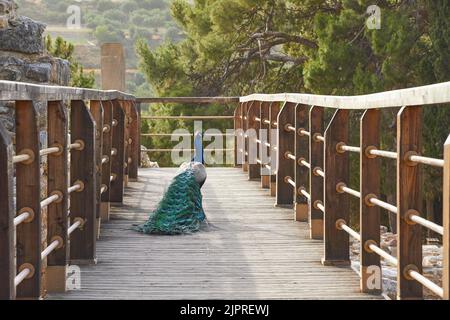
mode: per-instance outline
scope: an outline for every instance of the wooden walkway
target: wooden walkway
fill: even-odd
[[[293,222],[291,209],[274,208],[274,199],[269,196],[269,191],[260,188],[259,182],[249,181],[239,168],[208,168],[208,179],[203,189],[205,212],[213,226],[206,231],[184,236],[155,236],[143,235],[130,230],[132,224],[144,221],[156,205],[169,181],[175,173],[175,169],[140,169],[140,181],[131,183],[127,189],[123,207],[113,208],[111,222],[102,225],[101,239],[98,243],[98,264],[94,266],[82,266],[81,280],[82,290],[47,297],[51,299],[377,299],[381,298],[359,293],[359,276],[349,268],[325,267],[320,263],[323,247],[322,241],[310,240],[306,223]]]

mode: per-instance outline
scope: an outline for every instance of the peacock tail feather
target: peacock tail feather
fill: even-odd
[[[194,170],[188,169],[175,176],[164,195],[157,208],[150,216],[148,220],[143,224],[136,227],[137,231],[148,234],[164,234],[171,235],[188,233],[192,233],[199,230],[206,217],[202,207],[202,196],[199,184],[196,182]]]

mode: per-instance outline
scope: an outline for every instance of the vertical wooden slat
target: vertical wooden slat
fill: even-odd
[[[259,140],[260,122],[255,121],[255,117],[259,117],[260,113],[260,102],[256,101],[251,103],[248,111],[247,120],[247,140],[248,162],[248,167],[249,165],[248,174],[249,180],[260,179],[261,175],[261,170],[260,166],[257,162],[258,155],[258,151],[259,147],[256,141],[258,138]]]
[[[110,202],[116,204],[122,204],[123,200],[124,184],[124,166],[125,146],[124,142],[125,138],[125,127],[124,129],[125,114],[121,106],[117,100],[113,100],[113,119],[117,121],[117,125],[113,126],[112,143],[112,148],[118,152],[111,157],[111,175],[114,176],[114,180],[111,181],[110,198]]]
[[[276,185],[277,178],[276,174],[277,162],[277,143],[278,145],[277,136],[277,127],[275,124],[278,118],[278,114],[280,111],[280,102],[273,102],[270,106],[270,119],[269,117],[270,123],[269,142],[271,146],[270,149],[270,157],[271,159],[270,164],[271,168],[270,187],[270,193],[272,197],[275,197],[277,188]]]
[[[235,110],[234,115],[234,121],[235,139],[234,137],[235,142],[234,146],[235,160],[235,167],[241,167],[242,165],[242,157],[243,159],[242,152],[242,139],[240,134],[242,133],[242,123],[241,119],[242,113],[242,103],[239,103]]]
[[[68,141],[68,120],[66,108],[62,101],[52,101],[48,103],[48,147],[60,147],[60,153],[47,155],[48,173],[48,189],[49,193],[57,191],[62,195],[62,200],[53,204],[48,207],[48,222],[47,243],[50,244],[56,239],[62,239],[61,247],[48,256],[47,263],[46,288],[48,292],[62,292],[66,291],[66,269],[69,257],[69,243],[67,234],[68,226],[68,220],[67,216],[68,212],[68,151],[67,147]]]
[[[444,157],[443,180],[443,225],[444,229],[443,242],[443,272],[442,281],[444,293],[444,299],[449,300],[450,298],[450,135],[446,141],[444,147]]]
[[[309,192],[310,188],[308,188],[309,184],[309,169],[299,163],[300,159],[304,159],[305,161],[309,161],[309,140],[308,136],[299,134],[301,129],[309,130],[309,107],[299,103],[296,108],[296,117],[295,126],[296,130],[295,137],[295,153],[296,157],[295,170],[296,191],[295,214],[295,220],[304,222],[308,221],[309,209],[308,205],[309,201],[304,195],[299,192],[299,188],[303,188]]]
[[[348,195],[344,193],[338,193],[336,189],[337,184],[342,182],[348,185],[349,181],[349,157],[347,152],[341,153],[337,153],[337,144],[341,142],[348,143],[348,110],[337,110],[325,132],[325,192],[324,196],[325,202],[324,227],[324,256],[321,262],[325,265],[350,265],[349,252],[349,236],[345,231],[337,229],[337,222],[341,219],[349,224],[349,202]]]
[[[124,101],[120,100],[119,102],[124,112],[124,157],[123,161],[124,179],[124,186],[128,186],[129,176],[129,171],[128,160],[130,153],[129,139],[130,137],[130,125],[129,121],[130,115],[130,105],[129,101]]]
[[[131,160],[129,164],[129,177],[130,181],[137,181],[138,177],[139,160],[140,146],[140,136],[139,131],[140,123],[138,111],[137,106],[134,102],[130,102],[130,144],[129,149],[130,147],[130,154],[129,156]]]
[[[277,121],[278,123],[278,134],[277,157],[276,204],[278,206],[292,205],[295,187],[286,182],[287,176],[293,180],[295,176],[295,162],[287,157],[287,153],[295,154],[295,132],[289,131],[285,128],[288,126],[295,126],[295,112],[296,104],[288,102],[286,102],[279,113]]]
[[[26,263],[32,265],[34,269],[34,273],[29,279],[25,279],[16,289],[18,298],[39,298],[41,294],[41,271],[42,265],[41,260],[42,228],[40,198],[41,196],[41,180],[40,167],[39,144],[38,113],[33,101],[17,101],[15,110],[16,114],[16,153],[19,154],[26,150],[32,153],[34,158],[30,164],[22,163],[16,164],[16,185],[17,209],[20,214],[21,210],[34,212],[34,217],[32,221],[28,223],[23,223],[16,228],[17,254],[17,264],[19,272]]]
[[[94,120],[96,125],[95,138],[96,141],[95,146],[95,160],[96,184],[95,188],[96,202],[96,215],[98,226],[97,224],[97,229],[99,228],[101,212],[101,190],[100,192],[102,181],[102,170],[103,144],[103,137],[104,115],[104,109],[101,101],[97,100],[90,100],[90,111]]]
[[[100,211],[101,221],[109,221],[110,201],[110,196],[111,182],[110,178],[111,174],[111,166],[112,158],[111,154],[112,146],[112,138],[113,126],[112,122],[113,118],[113,105],[111,101],[106,101],[102,103],[103,107],[104,116],[103,121],[103,125],[106,126],[106,130],[103,132],[102,147],[102,157],[105,156],[108,158],[107,162],[103,164],[101,168],[102,172],[101,177],[101,185],[105,185],[107,188],[105,192],[101,196],[101,200]]]
[[[78,218],[83,220],[84,224],[81,230],[72,233],[70,241],[70,258],[72,264],[87,264],[96,263],[96,238],[97,234],[96,223],[96,176],[96,126],[93,118],[83,101],[77,100],[71,102],[71,144],[80,139],[84,144],[84,148],[81,150],[72,149],[71,154],[70,170],[71,185],[74,185],[78,180],[84,182],[84,188],[82,192],[73,192],[70,197],[70,215],[72,223]]]
[[[313,106],[310,111],[310,154],[309,152],[310,157],[309,161],[311,168],[309,178],[310,176],[310,195],[311,197],[309,207],[310,217],[309,221],[310,231],[310,237],[313,239],[323,239],[323,226],[324,214],[317,206],[318,203],[323,204],[324,199],[323,195],[324,187],[324,178],[314,173],[314,169],[324,169],[324,146],[323,142],[317,139],[318,135],[323,136],[324,124],[324,108]]]
[[[397,115],[397,150],[398,154],[397,161],[397,206],[398,212],[397,216],[398,256],[397,279],[397,299],[421,299],[423,296],[423,289],[421,284],[414,280],[409,278],[407,274],[407,269],[412,268],[421,273],[422,271],[422,256],[421,229],[420,225],[408,223],[408,215],[413,209],[418,213],[422,212],[421,186],[420,179],[420,166],[409,163],[407,159],[409,152],[421,153],[421,138],[422,134],[421,125],[421,109],[418,105],[411,107],[403,107]]]
[[[380,294],[382,281],[381,276],[380,256],[368,250],[368,245],[372,242],[380,247],[380,207],[367,204],[366,198],[372,194],[376,195],[380,195],[380,158],[376,157],[370,156],[367,150],[371,148],[380,149],[380,111],[376,109],[366,110],[360,121],[360,146],[361,150],[360,157],[360,191],[361,195],[360,202],[360,234],[361,238],[360,259],[360,270],[361,276],[360,281],[360,287],[362,292],[374,294]]]
[[[243,173],[244,172],[248,172],[248,145],[247,140],[248,142],[247,135],[247,120],[248,110],[250,106],[253,102],[246,102],[242,104],[241,114],[242,114],[241,122],[241,126],[243,131],[243,135],[242,139],[243,143],[242,166]]]
[[[141,148],[142,142],[141,144],[142,135],[141,137],[142,131],[141,133],[142,125],[142,118],[141,111],[142,107],[141,103],[135,103],[137,115],[137,125],[136,123],[138,130],[138,168],[142,167],[141,166],[141,162],[142,156]]]
[[[15,228],[13,222],[14,217],[13,194],[13,185],[14,167],[12,163],[13,151],[13,146],[10,135],[0,121],[0,124],[0,201],[0,288],[0,300],[9,300],[15,298],[15,291],[14,278],[16,274],[15,251]]]
[[[259,152],[261,163],[260,170],[261,168],[261,187],[265,189],[270,189],[270,171],[264,165],[270,165],[270,148],[265,144],[269,142],[270,130],[270,125],[264,122],[264,120],[269,120],[270,116],[270,102],[262,102],[260,108],[260,114],[259,116],[261,120],[260,125],[260,129],[259,138],[261,142],[259,146]]]

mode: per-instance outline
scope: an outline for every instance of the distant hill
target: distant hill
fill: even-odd
[[[42,22],[48,25],[46,32],[54,38],[60,36],[75,45],[75,57],[86,69],[100,69],[100,44],[106,42],[120,42],[124,45],[128,69],[136,69],[138,64],[134,48],[135,41],[140,38],[146,39],[151,47],[156,47],[165,41],[177,42],[183,39],[183,34],[173,20],[170,14],[170,6],[171,0],[84,0],[79,2],[72,0],[17,0],[20,14]],[[144,84],[144,77],[135,70],[127,73],[129,91],[134,91]],[[76,9],[72,6],[78,6],[81,19],[81,28],[68,28],[67,21]]]

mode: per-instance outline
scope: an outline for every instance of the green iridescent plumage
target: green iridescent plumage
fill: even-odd
[[[136,230],[143,233],[152,234],[166,234],[170,235],[197,232],[206,218],[202,206],[202,196],[199,184],[196,181],[193,169],[188,169],[175,176],[159,204],[156,210],[152,213],[147,222],[142,225],[137,226]]]

